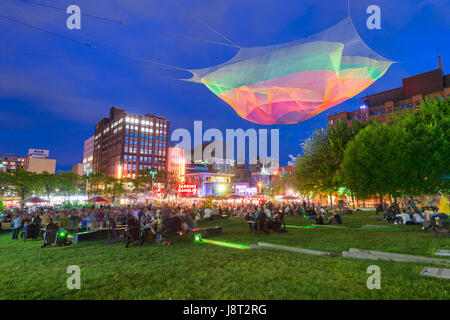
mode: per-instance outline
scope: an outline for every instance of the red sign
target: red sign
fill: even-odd
[[[177,188],[178,193],[185,194],[191,194],[193,195],[197,194],[197,185],[195,184],[179,184]]]

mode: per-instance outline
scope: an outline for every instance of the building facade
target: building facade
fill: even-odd
[[[185,184],[196,185],[197,195],[200,196],[217,195],[221,195],[226,194],[232,192],[231,185],[231,180],[234,174],[228,174],[209,172],[195,172],[191,173],[185,173]]]
[[[82,163],[83,169],[83,174],[87,174],[87,173],[92,171],[93,169],[93,162],[94,142],[94,136],[91,137],[84,141],[84,146]]]
[[[169,147],[168,150],[168,159],[167,170],[174,179],[175,179],[176,183],[183,183],[185,179],[184,174],[185,176],[185,164],[184,149],[179,147]]]
[[[30,172],[39,173],[47,172],[51,174],[55,174],[56,168],[56,160],[49,158],[50,151],[46,149],[28,149],[28,155],[25,160],[25,170]]]
[[[30,172],[39,173],[47,172],[51,174],[55,174],[56,164],[56,160],[54,159],[40,158],[34,158],[30,156],[29,155],[26,159],[26,161],[25,170]]]
[[[72,166],[72,172],[73,172],[79,175],[83,175],[84,173],[83,166],[84,165],[80,163],[78,164],[74,164],[76,165]]]
[[[94,139],[93,164],[93,171],[102,173],[106,176],[118,178],[135,178],[139,170],[157,169],[158,170],[167,170],[167,165],[169,134],[169,120],[162,117],[151,114],[140,115],[128,113],[123,109],[111,107],[109,118],[104,118],[96,125]]]
[[[0,155],[0,171],[14,171],[18,169],[19,168],[23,168],[25,167],[25,163],[26,157],[19,156],[15,155]]]
[[[342,120],[350,123],[353,121],[366,121],[370,119],[376,119],[382,121],[386,121],[388,115],[394,113],[406,110],[413,112],[418,109],[421,103],[426,99],[431,99],[446,98],[450,96],[450,75],[444,75],[443,69],[440,62],[440,68],[427,72],[406,78],[402,79],[402,87],[366,96],[361,98],[359,110],[348,112],[342,112],[328,117],[328,124],[333,125]]]

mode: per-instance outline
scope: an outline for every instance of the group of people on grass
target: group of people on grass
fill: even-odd
[[[439,225],[439,220],[448,219],[448,215],[450,214],[449,203],[447,198],[440,195],[435,195],[432,200],[428,202],[428,206],[420,208],[417,207],[415,200],[411,199],[402,203],[402,208],[395,202],[385,208],[381,203],[377,207],[377,213],[380,211],[384,211],[384,220],[391,223],[408,225],[421,224],[435,222]]]
[[[105,228],[114,228],[119,225],[128,225],[132,219],[140,225],[142,229],[152,233],[156,238],[157,234],[180,232],[185,233],[195,228],[197,221],[215,219],[233,216],[240,217],[248,221],[250,226],[256,230],[267,232],[271,230],[278,232],[285,232],[285,215],[295,215],[314,220],[316,224],[342,224],[341,210],[332,210],[331,216],[329,207],[299,202],[276,203],[268,201],[260,201],[259,205],[228,203],[202,205],[187,202],[174,204],[167,203],[146,205],[83,207],[73,209],[50,207],[27,208],[8,211],[1,216],[4,223],[8,219],[11,223],[12,239],[18,239],[21,230],[21,238],[31,224],[36,226],[38,230],[45,230],[49,224],[55,225],[60,229],[63,221],[65,229],[92,231]],[[438,221],[442,219],[448,219],[449,209],[448,200],[445,196],[431,200],[429,206],[421,210],[417,208],[414,201],[409,202],[400,209],[399,205],[395,202],[386,207],[379,205],[377,211],[384,211],[384,220],[398,224],[422,224],[427,221]]]

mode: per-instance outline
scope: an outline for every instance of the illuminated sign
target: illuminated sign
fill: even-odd
[[[198,188],[196,184],[179,184],[177,188],[178,193],[185,194],[190,194],[194,195],[197,194],[197,188]]]

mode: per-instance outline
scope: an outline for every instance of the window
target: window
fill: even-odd
[[[124,147],[124,152],[128,152],[128,147]]]

